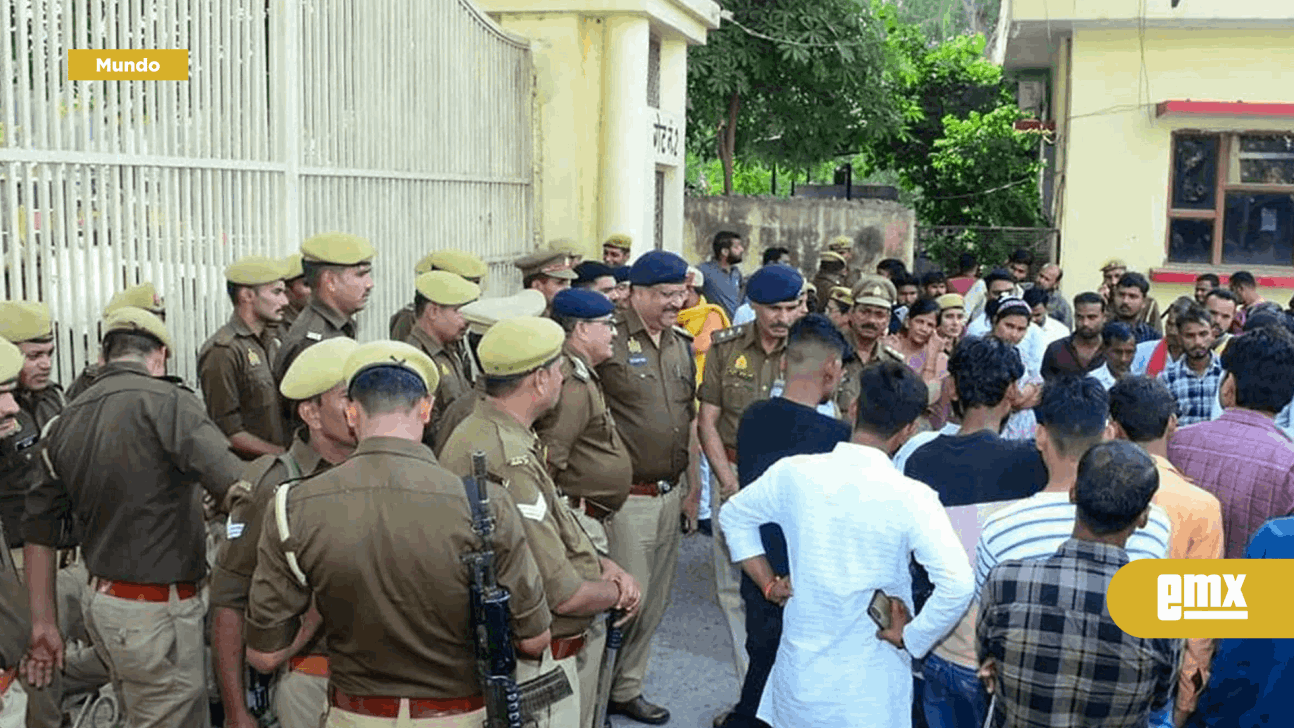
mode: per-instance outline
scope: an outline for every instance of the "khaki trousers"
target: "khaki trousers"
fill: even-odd
[[[59,627],[65,643],[65,670],[54,672],[52,683],[37,690],[24,682],[23,686],[27,693],[26,728],[61,728],[63,715],[62,705],[65,696],[97,690],[111,680],[108,668],[92,646],[84,618],[85,603],[89,596],[88,575],[83,563],[76,562],[56,572],[56,598]]]
[[[545,649],[538,660],[518,654],[515,680],[519,685],[535,678],[560,670],[565,674],[574,694],[552,704],[546,708],[531,714],[532,723],[525,723],[527,728],[573,728],[579,724],[581,691],[576,663],[577,655],[560,660],[554,660],[551,650]]]
[[[320,728],[329,709],[328,692],[328,678],[308,674],[290,669],[280,672],[273,698],[273,710],[282,728]]]
[[[734,667],[738,684],[743,684],[749,663],[746,652],[745,605],[740,593],[742,567],[732,562],[725,538],[719,524],[722,505],[727,499],[720,495],[720,485],[717,477],[712,476],[711,487],[711,515],[713,526],[713,561],[717,601],[723,613],[732,641]],[[729,464],[735,477],[736,464]]]
[[[396,718],[386,718],[367,716],[333,708],[328,709],[325,724],[326,728],[485,728],[486,712],[484,708],[465,714],[442,717],[426,718],[414,720],[409,717],[408,699],[401,699],[400,716]]]
[[[598,697],[597,693],[601,675],[607,635],[608,621],[605,615],[598,615],[588,629],[585,647],[575,656],[580,685],[580,727],[585,728],[603,728],[592,724],[595,718]]]
[[[630,495],[620,510],[610,521],[607,527],[611,559],[631,574],[639,583],[643,594],[639,615],[625,627],[624,642],[618,656],[611,694],[611,701],[627,702],[642,695],[644,680],[650,658],[652,639],[664,616],[676,573],[681,535],[680,521],[682,488],[676,487],[663,496]]]
[[[204,728],[209,725],[203,624],[207,606],[205,591],[190,599],[180,600],[172,587],[169,602],[132,601],[101,594],[90,588],[86,612],[86,625],[98,652],[109,669],[118,691],[129,728]]]

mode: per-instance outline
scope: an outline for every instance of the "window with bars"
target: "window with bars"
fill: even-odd
[[[649,42],[647,72],[647,103],[649,107],[659,109],[660,105],[660,63],[661,45],[659,40],[652,38]]]
[[[1294,266],[1294,132],[1199,133],[1183,131],[1173,136],[1167,240],[1168,262],[1240,265]]]
[[[654,248],[661,251],[664,247],[664,214],[665,172],[658,169],[655,173],[655,201],[654,224]]]

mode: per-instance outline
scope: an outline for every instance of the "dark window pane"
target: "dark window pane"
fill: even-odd
[[[1222,261],[1228,264],[1272,265],[1287,266],[1294,264],[1294,197],[1288,194],[1259,194],[1231,193],[1226,196]]]
[[[1214,209],[1215,205],[1218,159],[1219,139],[1216,135],[1201,137],[1179,135],[1175,137],[1174,160],[1174,176],[1172,190],[1172,208],[1177,209]]]
[[[1240,182],[1246,184],[1294,184],[1294,135],[1287,134],[1241,135],[1239,156]]]
[[[1169,262],[1192,263],[1212,263],[1212,248],[1213,220],[1174,219],[1169,223],[1171,232],[1169,254]]]

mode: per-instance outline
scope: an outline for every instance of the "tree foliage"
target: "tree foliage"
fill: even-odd
[[[916,206],[918,215],[922,220],[939,220],[943,224],[983,226],[1030,227],[1042,224],[1038,201],[1037,179],[1042,166],[1037,154],[1037,135],[1014,130],[1014,122],[1023,116],[1017,107],[1004,105],[984,114],[972,110],[964,120],[950,115],[943,119],[944,134],[934,144],[926,175],[930,185]]]
[[[864,0],[731,0],[724,5],[734,18],[708,37],[707,45],[690,50],[688,82],[688,148],[706,158],[719,157],[725,169],[725,193],[732,193],[733,160],[761,161],[798,170],[842,154],[852,154],[897,127],[899,120],[893,104],[887,68],[890,59],[881,26]]]

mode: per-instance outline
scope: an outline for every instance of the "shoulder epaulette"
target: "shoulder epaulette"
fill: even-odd
[[[749,327],[748,323],[742,324],[717,331],[711,337],[711,341],[712,345],[719,344],[734,340],[745,334]]]
[[[581,381],[589,381],[590,377],[590,373],[588,368],[580,358],[575,356],[568,356],[568,361],[570,362],[573,376]]]
[[[903,355],[895,349],[888,345],[882,344],[882,351],[896,360],[900,362],[904,361]]]
[[[227,346],[233,343],[236,337],[232,328],[226,325],[219,328],[212,336],[208,343],[219,346]]]
[[[685,339],[689,341],[693,340],[694,338],[693,334],[683,327],[676,325],[673,327],[673,331]]]

